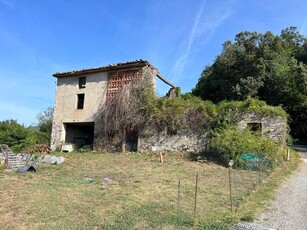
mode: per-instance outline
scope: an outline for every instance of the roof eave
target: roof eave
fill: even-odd
[[[90,74],[94,73],[111,71],[115,71],[127,69],[138,68],[148,66],[150,66],[154,68],[149,62],[145,61],[139,61],[141,62],[131,63],[124,63],[116,66],[108,66],[95,68],[89,69],[80,70],[68,72],[58,73],[53,74],[53,76],[57,78],[64,77],[73,76],[77,76],[86,74]]]

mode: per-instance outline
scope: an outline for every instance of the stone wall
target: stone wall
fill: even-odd
[[[166,131],[168,130],[162,130],[151,128],[146,128],[141,131],[138,139],[137,148],[139,152],[169,152],[200,152],[208,147],[210,140],[209,131],[201,135],[188,130],[184,130],[179,133],[173,134]],[[285,144],[287,129],[286,120],[279,116],[267,115],[263,115],[251,112],[252,113],[245,113],[233,114],[235,118],[233,121],[238,128],[243,129],[248,128],[249,124],[259,124],[262,129],[259,130],[264,137],[268,137],[275,141],[279,141]],[[124,143],[120,137],[116,142],[109,141],[103,142],[102,146],[96,147],[96,149],[105,152],[113,152],[122,151],[122,144]]]
[[[57,124],[53,123],[51,137],[51,142],[50,146],[52,151],[59,150],[60,150],[61,146],[62,138],[62,133],[63,135],[62,130],[62,125]]]
[[[238,116],[237,122],[237,126],[241,129],[245,129],[249,126],[247,125],[253,123],[257,123],[261,124],[261,134],[265,137],[271,138],[272,140],[277,141],[284,143],[286,142],[286,138],[287,130],[286,120],[280,116],[276,116],[270,115],[264,116],[260,114],[251,112],[252,113],[244,113]]]
[[[209,135],[207,134],[199,135],[188,131],[180,133],[175,135],[169,134],[165,131],[158,131],[152,134],[154,135],[146,136],[142,136],[139,138],[138,149],[140,152],[149,151],[155,152],[156,151],[173,151],[194,152],[199,152],[207,147],[209,139]]]

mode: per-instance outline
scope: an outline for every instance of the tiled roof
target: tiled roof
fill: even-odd
[[[66,72],[58,72],[54,74],[53,75],[53,76],[59,78],[57,77],[74,76],[86,74],[99,72],[106,71],[115,70],[119,70],[129,68],[134,68],[139,67],[150,66],[154,68],[148,61],[140,59],[140,60],[131,61],[129,62],[112,64],[96,68],[91,68],[87,69],[77,70]]]

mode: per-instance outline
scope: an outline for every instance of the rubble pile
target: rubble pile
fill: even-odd
[[[26,148],[21,151],[22,153],[37,154],[41,154],[46,155],[44,154],[49,154],[51,151],[50,147],[48,145],[40,144],[37,144],[30,146]]]

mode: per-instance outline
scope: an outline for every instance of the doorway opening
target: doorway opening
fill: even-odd
[[[125,151],[134,152],[138,151],[138,130],[136,129],[132,129],[128,128],[127,130],[126,128],[125,143]]]
[[[65,123],[64,125],[66,133],[65,139],[65,143],[68,143],[75,144],[77,148],[79,148],[85,146],[90,147],[88,148],[93,149],[94,135],[94,123],[92,122],[84,122],[82,123]]]

